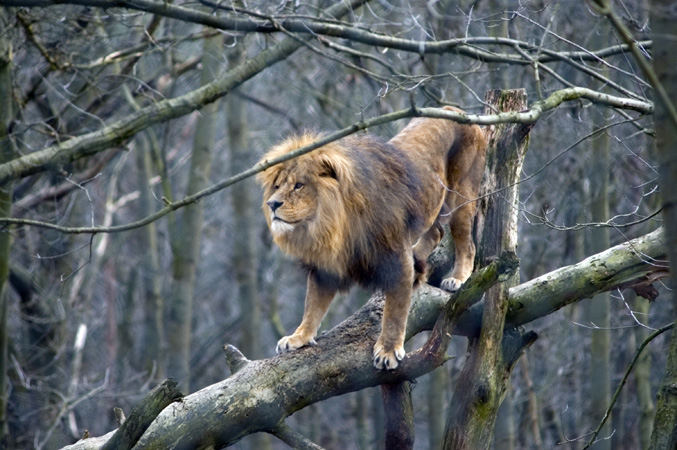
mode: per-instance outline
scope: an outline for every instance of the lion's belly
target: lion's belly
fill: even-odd
[[[401,280],[403,272],[401,253],[392,250],[380,249],[369,255],[357,254],[349,263],[343,273],[338,273],[334,270],[321,268],[311,263],[303,263],[304,268],[310,273],[314,273],[317,283],[324,287],[342,291],[349,289],[354,283],[368,289],[374,289],[389,290]]]

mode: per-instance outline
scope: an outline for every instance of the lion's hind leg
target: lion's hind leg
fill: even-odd
[[[452,273],[442,281],[441,286],[445,290],[453,292],[459,289],[472,273],[476,249],[473,240],[472,232],[475,215],[478,205],[478,196],[485,166],[486,138],[483,131],[477,126],[463,127],[463,135],[459,150],[450,161],[447,176],[449,185],[446,202],[450,214],[447,215],[455,247],[455,261]]]
[[[455,256],[454,267],[449,277],[445,278],[440,284],[441,288],[450,292],[456,292],[471,274],[474,266],[474,261],[476,249],[473,241],[472,232],[473,223],[476,210],[476,202],[472,201],[462,204],[453,213],[450,223],[450,227],[455,247]]]
[[[437,245],[441,240],[444,234],[444,230],[441,224],[436,220],[432,227],[422,235],[413,247],[412,250],[414,261],[415,276],[413,285],[416,287],[426,282],[428,278],[428,272],[427,259]]]

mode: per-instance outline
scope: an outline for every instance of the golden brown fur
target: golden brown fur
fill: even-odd
[[[292,350],[313,343],[321,321],[335,293],[355,282],[384,292],[386,298],[381,333],[374,347],[374,366],[393,370],[404,355],[404,333],[416,268],[423,272],[424,261],[441,238],[441,224],[449,223],[456,247],[456,263],[450,277],[444,280],[443,288],[456,290],[472,273],[475,250],[471,235],[477,193],[483,172],[486,142],[480,127],[460,124],[442,119],[416,118],[388,142],[369,136],[352,136],[326,145],[310,153],[271,167],[260,174],[259,179],[264,189],[263,211],[275,242],[283,251],[300,260],[309,273],[303,320],[296,331],[278,342],[277,352]],[[318,135],[306,134],[288,139],[273,148],[264,156],[264,160],[275,158],[317,140]]]

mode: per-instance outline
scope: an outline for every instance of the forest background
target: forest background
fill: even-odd
[[[185,2],[74,0],[57,5],[41,0],[1,0],[0,5],[0,216],[6,217],[0,240],[2,300],[0,311],[0,429],[6,448],[59,448],[88,434],[98,436],[117,427],[114,407],[127,412],[164,378],[173,376],[186,395],[224,379],[230,372],[222,345],[233,344],[250,360],[273,357],[276,339],[289,332],[301,317],[305,285],[304,273],[272,244],[260,210],[260,191],[251,177],[233,176],[251,168],[271,145],[292,133],[311,130],[356,132],[372,120],[369,132],[388,139],[404,126],[407,116],[426,113],[425,106],[460,105],[477,122],[486,107],[485,94],[490,89],[525,89],[532,117],[517,206],[519,276],[524,282],[655,230],[662,225],[662,205],[671,192],[658,184],[662,159],[655,149],[659,103],[654,81],[637,62],[643,59],[669,73],[675,56],[667,52],[658,59],[652,33],[677,16],[671,1],[615,1],[612,10],[599,9],[608,2],[465,0],[316,2],[210,1]],[[582,448],[597,427],[640,344],[675,318],[675,304],[664,280],[667,268],[665,247],[657,258],[645,255],[653,275],[635,290],[622,285],[539,318],[525,326],[539,335],[514,366],[495,422],[494,448]],[[286,424],[325,448],[382,448],[387,419],[378,386],[312,403],[289,417]],[[592,448],[637,449],[651,446],[656,400],[666,370],[671,333],[658,334],[640,356]],[[467,338],[454,335],[448,352],[455,357],[413,384],[415,448],[440,448],[454,387],[467,359]],[[322,329],[329,330],[363,305],[371,293],[355,289],[334,302]],[[236,448],[286,448],[270,434],[258,433],[237,441]],[[409,340],[408,351],[421,347],[429,336],[424,332]],[[400,110],[400,120],[388,120]]]

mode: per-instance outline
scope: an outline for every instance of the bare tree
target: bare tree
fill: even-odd
[[[674,303],[661,279],[667,276],[666,252],[672,248],[669,138],[677,128],[669,53],[671,11],[666,1],[622,3],[597,0],[576,7],[563,3],[444,1],[427,3],[354,1],[165,3],[154,0],[115,2],[104,0],[4,0],[0,12],[0,125],[2,202],[0,252],[0,288],[10,281],[0,304],[0,421],[8,447],[58,448],[88,433],[98,436],[119,425],[106,413],[115,405],[129,413],[164,376],[175,376],[186,395],[182,401],[150,409],[152,418],[131,414],[118,433],[138,446],[260,446],[242,437],[263,431],[265,445],[309,447],[442,446],[444,421],[447,448],[486,448],[492,445],[494,423],[506,426],[510,446],[530,448],[609,444],[629,448],[647,440],[651,389],[658,390],[656,369],[674,365],[674,348],[664,333],[674,319]],[[276,335],[298,320],[303,275],[277,253],[264,229],[252,176],[279,160],[252,165],[268,147],[289,133],[323,129],[321,140],[296,152],[293,157],[350,134],[367,131],[387,139],[401,127],[403,118],[434,117],[482,125],[487,133],[516,145],[497,144],[488,163],[482,213],[475,224],[478,254],[475,278],[453,297],[433,287],[452,263],[449,239],[432,256],[433,277],[416,294],[409,327],[408,357],[396,372],[374,372],[365,355],[377,332],[382,298],[376,294],[354,315],[353,303],[368,293],[352,292],[329,313],[318,346],[271,358]],[[674,396],[664,387],[658,401],[653,448],[669,445]],[[499,88],[511,99],[523,88],[529,97],[510,109],[488,91]],[[599,319],[582,315],[579,300],[604,293],[592,302],[603,310]],[[78,441],[78,448],[116,444],[107,436]],[[653,300],[651,308],[631,302],[631,289]],[[515,266],[504,250],[519,254],[520,271],[505,281]],[[507,148],[524,149],[527,138],[530,150],[510,160]],[[638,365],[627,362],[634,350],[628,336],[635,335]],[[636,372],[638,392],[621,382]],[[449,104],[463,107],[465,114],[437,108]],[[381,385],[382,399],[363,389]],[[589,392],[601,394],[593,413]],[[583,258],[585,234],[593,257]],[[523,350],[530,358],[514,366]]]

